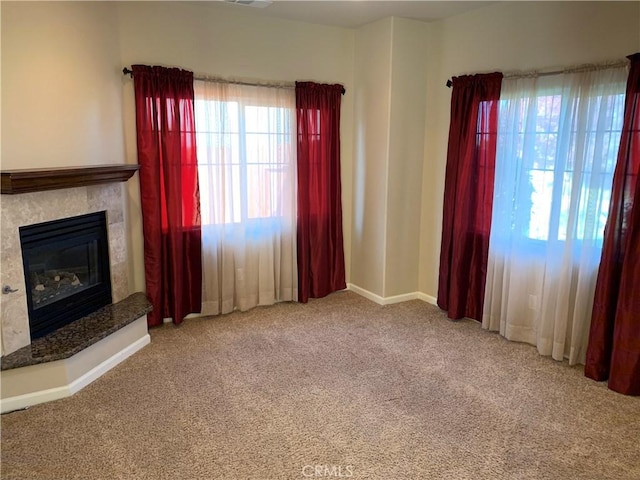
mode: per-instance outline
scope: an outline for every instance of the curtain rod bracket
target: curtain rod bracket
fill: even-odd
[[[131,78],[133,78],[133,71],[126,67],[124,67],[122,71],[124,75],[130,75]]]

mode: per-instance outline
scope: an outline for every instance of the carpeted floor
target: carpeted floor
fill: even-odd
[[[46,479],[262,479],[348,478],[361,479],[640,479],[640,398],[622,396],[584,377],[581,370],[539,356],[532,346],[512,343],[470,321],[449,322],[437,307],[418,301],[382,307],[347,291],[305,304],[283,304],[215,318],[187,320],[180,328],[169,325],[150,331],[153,343],[72,397],[2,416],[2,479]]]

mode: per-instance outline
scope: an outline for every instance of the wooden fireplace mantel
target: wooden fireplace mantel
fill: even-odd
[[[139,165],[129,165],[120,164],[116,165],[104,165],[81,167],[69,167],[46,169],[36,169],[4,170],[0,172],[1,178],[1,194],[15,194],[76,187],[127,181],[139,170]]]

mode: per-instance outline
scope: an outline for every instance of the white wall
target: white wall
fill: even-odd
[[[424,152],[425,104],[427,57],[425,53],[428,29],[426,23],[393,17],[381,20],[359,28],[356,32],[355,55],[355,112],[354,169],[352,243],[352,284],[378,297],[386,298],[418,291],[419,252],[422,166]]]
[[[362,27],[356,31],[355,46],[355,117],[354,164],[351,283],[378,296],[384,296],[384,268],[386,244],[387,190],[387,174],[389,143],[389,129],[391,74],[390,70],[392,19],[388,18]]]
[[[307,24],[254,15],[251,9],[214,2],[122,2],[117,5],[120,31],[121,60],[123,65],[139,64],[175,66],[191,70],[195,73],[222,77],[282,81],[308,80],[330,83],[342,83],[348,92],[343,96],[341,127],[341,147],[345,256],[347,281],[350,275],[351,233],[352,136],[353,116],[353,30]],[[144,277],[139,192],[136,184],[130,183],[131,249],[134,253],[132,267],[136,290],[144,289]],[[127,163],[136,163],[135,130],[135,115],[133,99],[133,82],[128,79],[125,83],[123,108],[125,124]]]
[[[438,274],[444,185],[451,91],[444,86],[446,79],[456,75],[496,71],[509,72],[519,70],[545,69],[619,59],[640,50],[640,4],[636,2],[500,2],[471,12],[430,24],[428,51],[429,65],[427,83],[425,153],[422,189],[422,204],[420,269],[420,291],[436,297]]]
[[[58,167],[124,163],[124,154],[121,102],[120,53],[116,14],[114,6],[106,3],[56,2],[3,2],[1,4],[2,14],[1,45],[2,67],[2,128],[1,165],[3,169]]]
[[[384,297],[389,297],[418,291],[420,236],[422,166],[424,155],[426,80],[428,61],[426,50],[428,27],[425,23],[393,17],[391,72],[391,102],[389,144],[387,209],[387,233],[385,281]]]

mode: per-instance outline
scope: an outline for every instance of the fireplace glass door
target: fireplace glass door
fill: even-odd
[[[23,227],[20,230],[31,335],[32,339],[42,336],[111,303],[111,291],[106,216],[105,211],[96,213]]]

